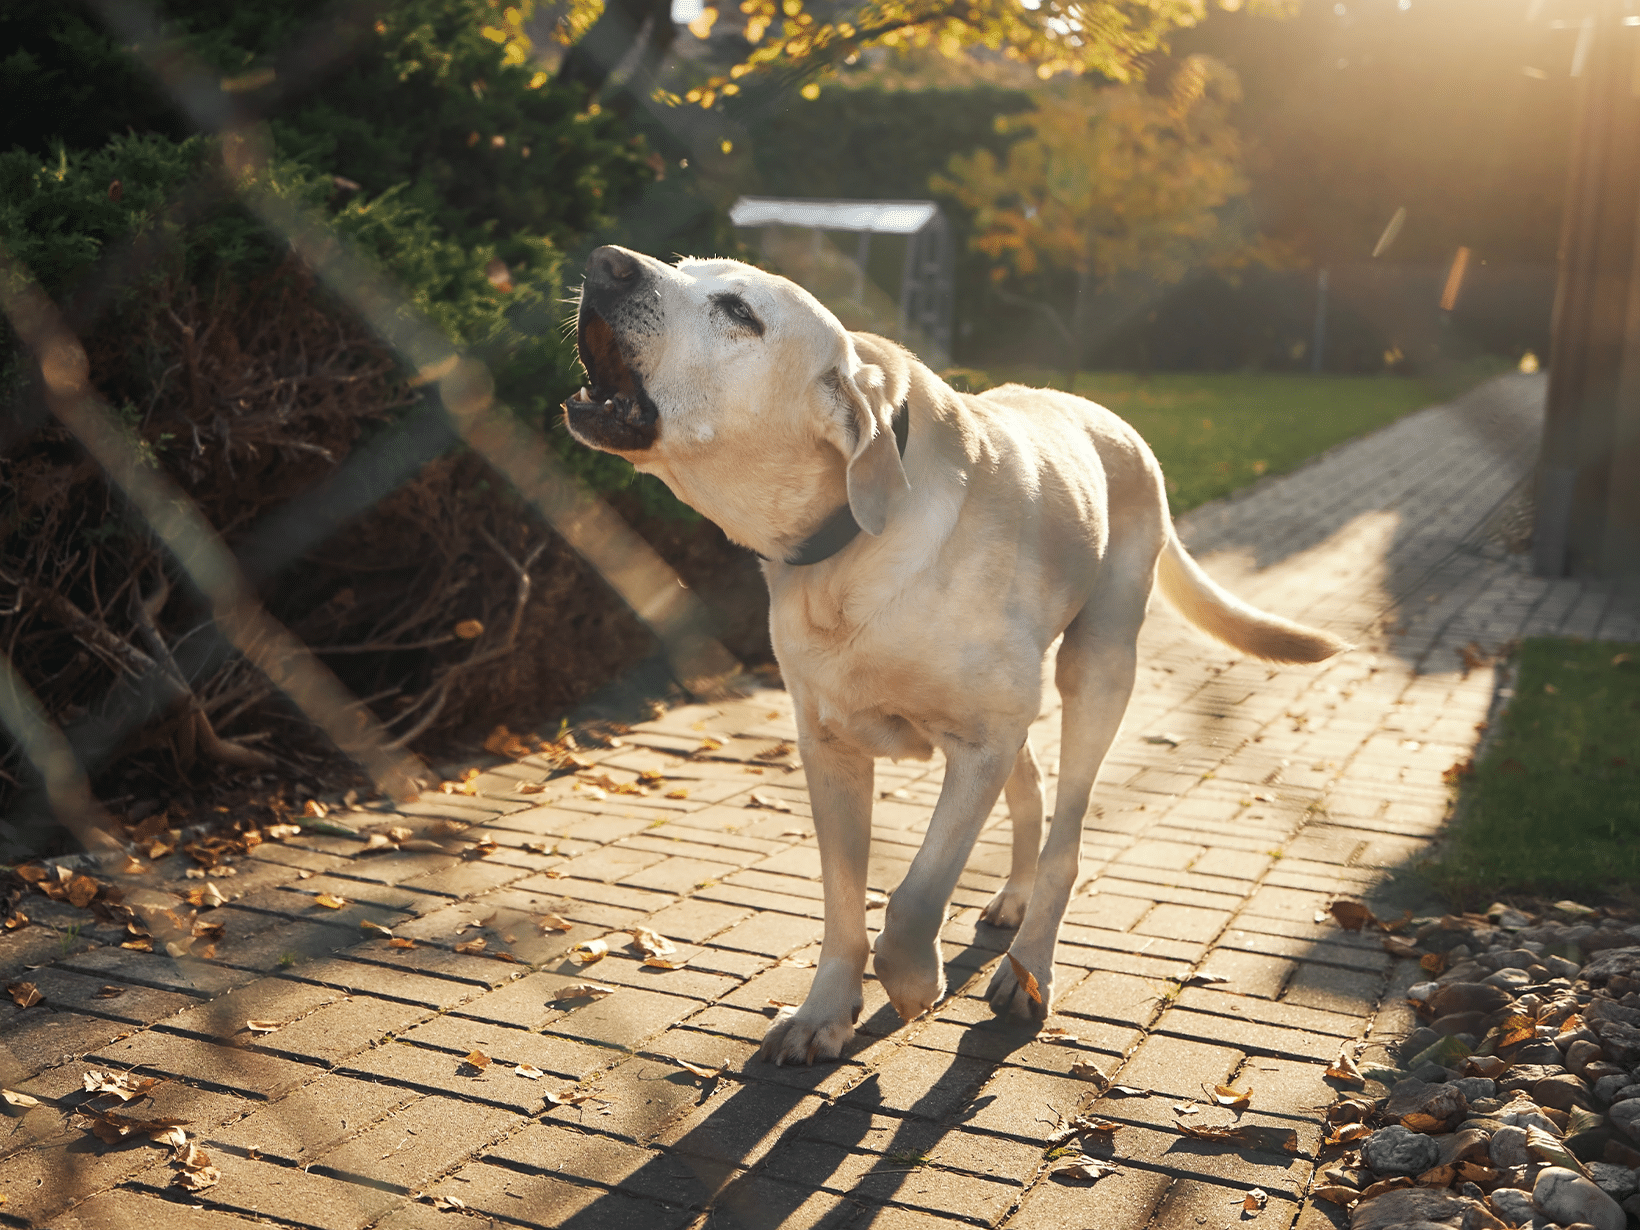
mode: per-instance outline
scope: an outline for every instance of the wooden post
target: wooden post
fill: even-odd
[[[1544,576],[1640,576],[1640,27],[1625,24],[1622,0],[1596,0],[1591,40],[1583,65],[1561,243],[1559,279],[1554,310],[1548,402],[1537,479],[1534,566]]]

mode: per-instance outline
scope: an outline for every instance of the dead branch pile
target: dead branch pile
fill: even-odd
[[[354,519],[282,554],[256,578],[269,610],[310,645],[402,744],[421,744],[471,723],[539,716],[568,707],[652,648],[648,634],[603,585],[475,455],[457,449],[434,461]],[[221,642],[199,597],[178,581],[178,569],[70,435],[36,407],[37,428],[15,433],[0,458],[0,649],[81,754],[105,799],[147,799],[214,774],[250,780],[310,755],[313,739],[266,678]],[[94,381],[146,457],[187,491],[232,548],[252,541],[265,554],[270,513],[298,508],[370,433],[379,431],[418,399],[381,346],[329,305],[294,263],[254,286],[149,291],[112,313],[85,341]],[[0,742],[0,814],[31,794],[30,772],[15,749]],[[713,572],[709,534],[671,532],[696,572]]]

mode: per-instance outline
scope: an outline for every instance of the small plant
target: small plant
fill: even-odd
[[[76,922],[69,925],[60,937],[60,947],[62,952],[65,957],[78,940],[82,930],[82,923]]]
[[[907,1150],[890,1153],[884,1156],[883,1165],[887,1167],[906,1169],[915,1169],[928,1165],[930,1161],[929,1155],[913,1151]]]
[[[293,951],[287,951],[281,955],[278,961],[278,967],[282,969],[288,969],[294,966],[299,960],[299,955]]]

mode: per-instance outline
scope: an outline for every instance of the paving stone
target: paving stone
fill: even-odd
[[[252,980],[254,975],[192,958],[175,959],[162,955],[140,953],[115,947],[101,947],[70,956],[56,963],[63,969],[93,977],[182,993],[205,999]]]
[[[1381,973],[1344,969],[1334,966],[1300,962],[1283,998],[1288,1003],[1329,1012],[1365,1017],[1379,1001],[1384,985],[1384,977]]]
[[[1096,970],[1060,996],[1054,1006],[1056,1011],[1067,1015],[1091,1017],[1139,1026],[1148,1025],[1168,989],[1168,984],[1162,980]]]
[[[361,1230],[404,1201],[402,1196],[379,1188],[266,1161],[237,1158],[229,1165],[220,1168],[222,1177],[216,1186],[195,1195],[201,1206],[278,1219],[316,1230]],[[145,1185],[157,1187],[169,1181],[170,1170],[150,1171]]]
[[[268,1158],[305,1164],[341,1142],[359,1133],[381,1117],[417,1099],[420,1095],[403,1088],[329,1073],[277,1101],[257,1106],[249,1115],[201,1136],[206,1146],[224,1146],[241,1153],[257,1153]]]
[[[1147,1036],[1116,1076],[1118,1083],[1173,1096],[1195,1097],[1204,1084],[1210,1086],[1223,1082],[1241,1065],[1243,1053],[1233,1048],[1160,1033],[1154,1033]]]
[[[700,1001],[632,988],[622,987],[614,993],[577,1009],[551,1023],[548,1028],[553,1034],[582,1040],[608,1047],[632,1048],[702,1010]]]
[[[443,1013],[401,1035],[403,1041],[419,1047],[435,1048],[457,1059],[477,1049],[495,1062],[479,1081],[485,1088],[507,1083],[501,1077],[518,1082],[518,1088],[528,1091],[538,1105],[541,1092],[562,1082],[539,1085],[501,1070],[525,1064],[575,1082],[610,1064],[612,1058],[608,1051],[550,1033],[545,1034]]]
[[[244,1230],[247,1222],[236,1214],[192,1206],[143,1192],[124,1190],[113,1190],[93,1197],[54,1219],[53,1230],[145,1230],[150,1227],[166,1227],[170,1230]]]
[[[519,1116],[511,1110],[474,1103],[463,1098],[425,1097],[395,1111],[354,1138],[320,1155],[313,1166],[323,1172],[383,1184],[407,1192],[416,1192],[516,1124]]]
[[[334,1002],[271,1033],[260,1035],[256,1041],[261,1048],[286,1057],[336,1064],[349,1060],[389,1034],[401,1033],[427,1016],[430,1010],[424,1007],[362,996],[355,997],[343,996]]]
[[[101,1048],[87,1059],[124,1070],[139,1068],[204,1085],[267,1098],[277,1097],[319,1076],[320,1069],[254,1051],[148,1030]]]
[[[763,913],[756,915],[716,936],[710,946],[754,953],[775,958],[783,957],[796,949],[815,942],[820,938],[821,927],[817,920],[793,915]]]

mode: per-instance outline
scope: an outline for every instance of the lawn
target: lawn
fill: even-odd
[[[1333,446],[1386,425],[1412,411],[1447,400],[1510,366],[1501,358],[1460,365],[1436,378],[1223,373],[1160,373],[1142,377],[1127,373],[1086,372],[1077,377],[1076,392],[1106,406],[1136,427],[1155,451],[1166,475],[1172,512],[1178,514],[1244,486],[1263,475],[1284,473]],[[1012,379],[1032,385],[1063,385],[1063,374],[998,371],[990,379]],[[986,388],[986,374],[971,373],[968,387]]]
[[[1621,886],[1640,886],[1640,644],[1588,643],[1538,637],[1520,645],[1515,693],[1495,738],[1471,773],[1462,778],[1458,815],[1428,871],[1437,888],[1463,908],[1483,907],[1501,892],[1526,892],[1570,896],[1609,893]]]

